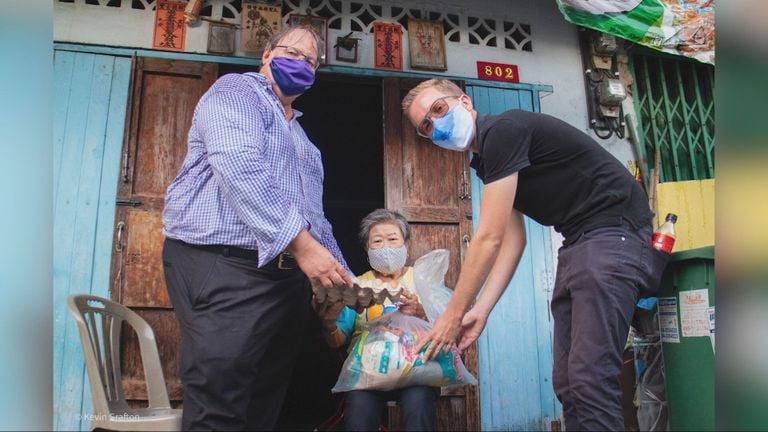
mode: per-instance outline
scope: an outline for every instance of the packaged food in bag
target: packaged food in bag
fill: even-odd
[[[439,387],[454,387],[469,384],[476,385],[477,381],[467,370],[461,359],[460,353],[455,347],[447,352],[441,352],[435,359],[424,362],[423,356],[426,346],[420,353],[414,350],[429,333],[433,325],[426,320],[394,311],[366,323],[360,336],[354,340],[337,382],[333,389],[334,393],[355,390],[391,390],[416,385]],[[448,250],[436,250],[425,255],[414,264],[414,287],[421,300],[428,318],[433,321],[445,309],[452,293],[443,283],[448,266]]]

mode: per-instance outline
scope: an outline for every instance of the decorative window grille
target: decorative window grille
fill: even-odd
[[[532,52],[533,48],[531,25],[514,22],[499,18],[486,18],[469,15],[454,7],[432,6],[440,11],[410,7],[406,1],[400,4],[378,4],[363,0],[351,1],[329,0],[283,0],[282,13],[286,23],[290,14],[309,14],[328,18],[329,28],[345,32],[359,32],[372,33],[372,22],[377,21],[398,22],[407,30],[407,23],[409,18],[443,22],[446,41],[457,44],[474,45]],[[200,16],[239,23],[242,6],[242,0],[206,0]],[[96,6],[133,9],[154,10],[155,0],[57,0],[63,3],[78,3]]]
[[[709,179],[714,177],[714,71],[712,66],[693,61],[673,59],[652,54],[638,54],[633,56],[631,65],[635,79],[634,90],[634,103],[638,114],[639,134],[644,159],[647,163],[648,173],[654,165],[654,154],[659,151],[659,182]]]

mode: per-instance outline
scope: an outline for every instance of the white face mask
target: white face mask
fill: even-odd
[[[398,247],[386,247],[368,250],[368,259],[370,264],[373,269],[385,275],[389,275],[393,274],[399,270],[404,266],[407,259],[407,249],[405,245]]]
[[[475,124],[471,114],[460,102],[450,110],[444,116],[433,121],[433,130],[431,140],[437,145],[448,150],[463,151],[467,149],[471,144],[475,134]]]

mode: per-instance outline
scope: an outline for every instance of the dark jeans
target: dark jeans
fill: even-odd
[[[310,306],[311,291],[307,278],[300,270],[259,269],[253,259],[225,255],[216,251],[200,249],[174,240],[166,239],[163,251],[163,261],[166,280],[175,313],[181,325],[182,347],[180,373],[183,386],[183,430],[271,430],[275,427],[298,351],[297,337],[301,335]]]
[[[555,287],[551,307],[554,320],[554,357],[553,384],[556,395],[562,404],[567,431],[588,430],[624,430],[619,380],[622,364],[622,356],[639,291],[655,281],[653,262],[656,251],[651,249],[651,229],[648,225],[637,230],[626,224],[619,226],[597,228],[585,233],[574,243],[560,249]]]
[[[346,431],[377,431],[381,422],[383,409],[388,400],[397,400],[400,409],[403,431],[432,431],[436,429],[436,412],[435,403],[440,393],[440,388],[424,386],[413,386],[391,391],[351,391],[346,393],[344,417]]]

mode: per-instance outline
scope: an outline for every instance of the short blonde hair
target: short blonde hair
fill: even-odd
[[[441,78],[434,78],[422,82],[415,87],[411,89],[403,99],[402,102],[402,110],[407,114],[414,100],[427,88],[434,88],[448,96],[460,96],[464,94],[460,87],[453,82],[449,80]]]

